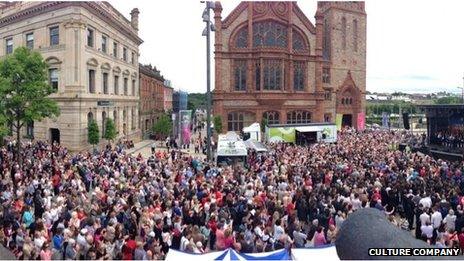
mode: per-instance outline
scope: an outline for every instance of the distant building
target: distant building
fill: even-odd
[[[115,122],[118,138],[124,137],[135,140],[140,139],[140,130],[138,125],[139,93],[138,87],[139,71],[138,61],[139,53],[139,46],[142,42],[138,35],[139,11],[134,8],[131,13],[131,21],[127,19],[108,2],[78,1],[63,2],[53,1],[26,1],[24,2],[0,3],[0,56],[10,55],[18,46],[24,46],[40,53],[49,66],[49,83],[56,91],[49,96],[58,103],[61,113],[56,119],[49,118],[39,122],[30,123],[26,128],[28,136],[38,139],[58,142],[74,151],[92,147],[87,141],[89,120],[96,120],[101,136],[105,132],[106,118],[112,118]]]
[[[213,93],[213,110],[215,115],[221,115],[225,131],[241,131],[243,127],[265,119],[270,124],[301,124],[313,122],[335,122],[337,113],[342,115],[342,125],[357,127],[358,116],[365,111],[366,71],[366,16],[364,1],[318,1],[314,25],[295,1],[243,1],[223,19],[221,6],[218,1],[214,9],[215,41],[215,87]]]
[[[142,133],[144,136],[151,131],[152,127],[159,118],[162,113],[164,113],[164,105],[165,97],[164,99],[165,90],[166,86],[164,85],[165,79],[160,73],[160,71],[150,65],[145,65],[139,64],[140,78],[140,126]]]
[[[173,111],[174,113],[178,113],[181,110],[186,110],[187,108],[188,97],[188,93],[184,91],[178,90],[180,91],[175,91],[173,94]]]
[[[172,111],[173,109],[173,89],[169,80],[165,80],[164,85],[165,86],[164,91],[164,111],[167,112]]]

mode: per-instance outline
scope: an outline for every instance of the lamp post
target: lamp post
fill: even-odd
[[[204,11],[202,16],[203,20],[206,24],[206,28],[203,31],[202,36],[206,36],[206,46],[207,76],[207,91],[206,96],[207,102],[206,100],[207,114],[207,127],[206,125],[207,131],[207,160],[210,161],[211,159],[211,101],[210,78],[210,32],[215,30],[213,25],[210,20],[210,10],[214,8],[215,6],[214,2],[208,1],[201,1],[201,3],[206,3],[206,7]]]

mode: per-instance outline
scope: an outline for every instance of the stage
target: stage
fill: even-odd
[[[451,160],[464,160],[464,104],[458,104],[454,105],[423,105],[418,107],[425,113],[427,120],[427,133],[426,144],[429,154],[441,158]]]

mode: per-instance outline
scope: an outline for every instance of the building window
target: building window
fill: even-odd
[[[8,38],[7,40],[6,38],[6,54],[10,54],[13,53],[13,40],[12,38]]]
[[[136,80],[132,80],[132,96],[136,96],[136,92],[135,88],[136,84]]]
[[[87,31],[87,46],[92,47],[94,47],[94,30],[90,28],[88,28]]]
[[[353,21],[353,48],[354,52],[357,52],[358,50],[358,23],[356,19],[354,20]]]
[[[134,64],[135,64],[135,54],[133,51],[131,54],[131,63]]]
[[[242,28],[241,28],[237,34],[236,39],[236,47],[239,48],[246,48],[248,45],[248,27],[246,26]]]
[[[244,117],[243,113],[238,112],[228,113],[228,131],[240,131],[243,129],[244,125]]]
[[[102,52],[107,53],[107,37],[103,35],[102,38],[102,47],[101,45]]]
[[[113,43],[113,56],[116,58],[118,58],[118,43],[114,42]]]
[[[307,111],[293,111],[288,113],[287,114],[287,124],[302,124],[311,123],[311,113]]]
[[[106,128],[106,124],[107,118],[106,113],[104,110],[102,113],[102,137],[106,136],[105,135]]]
[[[127,62],[127,48],[125,47],[123,47],[123,60]]]
[[[329,60],[330,58],[330,27],[327,19],[325,19],[324,22],[324,28],[323,47],[323,57],[325,60]]]
[[[57,91],[58,89],[58,69],[54,68],[50,69],[49,70],[49,83],[51,87],[52,87],[54,91]]]
[[[102,81],[103,87],[103,92],[104,94],[108,94],[108,72],[107,74],[106,72],[102,74],[102,79],[103,77]]]
[[[342,23],[341,28],[342,26],[341,30],[342,34],[342,49],[345,50],[346,48],[346,25],[347,27],[346,22],[346,18],[344,17],[342,17]]]
[[[293,82],[294,90],[297,91],[303,91],[305,88],[304,84],[305,80],[305,62],[297,61],[294,62]]]
[[[136,127],[135,121],[136,122],[135,110],[134,107],[131,111],[131,118],[132,116],[131,121],[131,128],[133,131]]]
[[[266,90],[280,90],[283,84],[282,73],[282,65],[281,61],[277,60],[265,60],[264,65],[264,76],[263,89]]]
[[[287,26],[271,21],[265,21],[263,22],[258,22],[253,24],[253,47],[287,47]]]
[[[89,70],[88,73],[88,79],[89,89],[89,93],[95,93],[95,70]]]
[[[114,76],[114,94],[118,95],[119,93],[119,76]]]
[[[260,88],[261,80],[261,68],[260,61],[256,61],[255,66],[255,74],[254,72],[255,82],[256,90],[258,90],[259,91],[261,87]]]
[[[327,100],[331,100],[331,92],[329,91],[325,91],[324,95],[324,99]]]
[[[50,45],[53,46],[54,46],[59,44],[59,27],[57,26],[50,28]]]
[[[34,47],[34,35],[33,33],[30,33],[26,34],[26,47],[29,49],[33,49]]]
[[[28,122],[27,121],[26,130],[26,135],[31,138],[35,137],[34,136],[34,122],[32,121]]]
[[[235,90],[238,91],[242,91],[246,90],[246,86],[247,82],[246,77],[247,73],[246,66],[246,61],[244,60],[236,60],[238,61],[234,61],[234,82]]]
[[[263,114],[263,119],[265,119],[267,124],[270,125],[274,124],[278,124],[280,123],[279,118],[279,113],[276,111],[268,111],[264,113]]]
[[[331,122],[331,114],[329,113],[325,114],[324,115],[324,122]]]
[[[124,95],[127,95],[128,93],[128,78],[124,78]]]
[[[322,82],[325,83],[330,83],[330,68],[323,68],[322,71]]]
[[[307,48],[305,42],[305,41],[302,35],[294,30],[293,29],[292,37],[293,41],[292,46],[293,50],[300,51],[307,50]]]

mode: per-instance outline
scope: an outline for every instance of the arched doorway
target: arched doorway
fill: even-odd
[[[337,100],[336,112],[338,115],[342,115],[342,121],[341,123],[342,127],[358,127],[357,125],[358,113],[362,112],[361,106],[362,100],[361,102],[362,96],[361,91],[357,88],[351,76],[349,71],[343,85],[339,89],[336,96]]]

